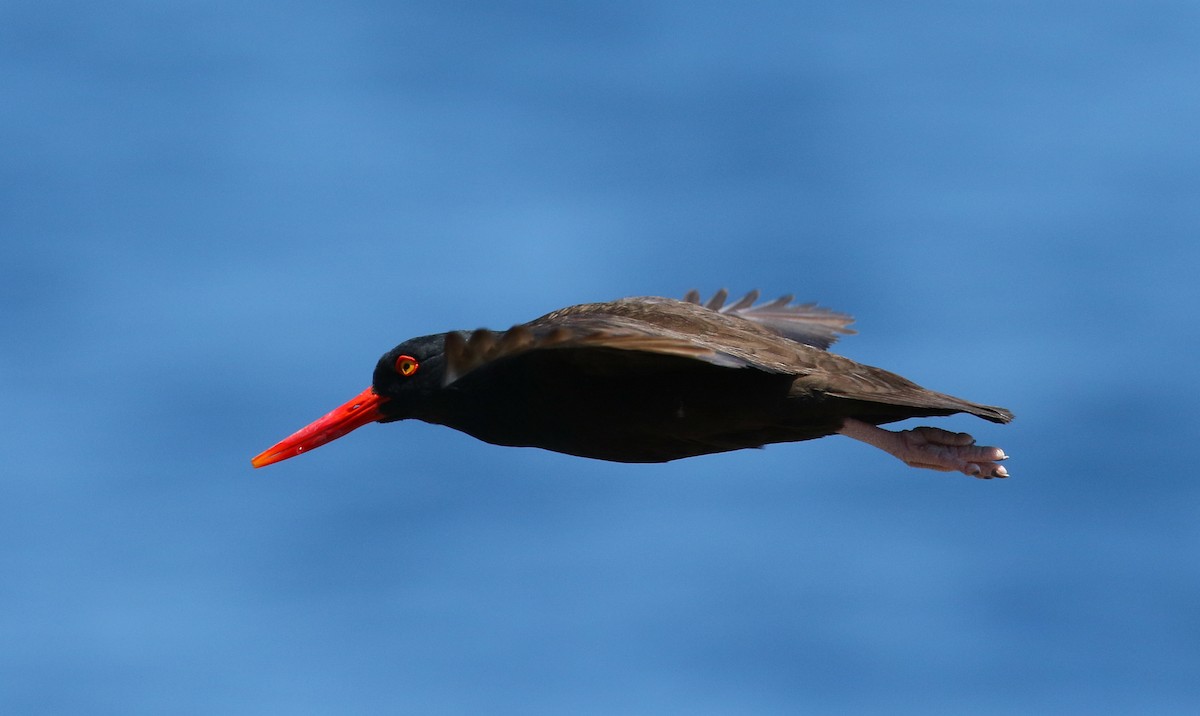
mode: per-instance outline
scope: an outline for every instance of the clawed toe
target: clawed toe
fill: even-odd
[[[897,433],[911,457],[904,458],[907,464],[944,471],[957,471],[969,476],[985,479],[1009,477],[1007,470],[996,462],[1009,458],[1000,448],[975,445],[975,439],[967,433],[954,433],[930,427],[920,427]]]
[[[1008,455],[1000,448],[988,446],[977,446],[973,437],[966,433],[957,433],[926,426],[898,432],[889,431],[860,421],[847,419],[840,433],[867,442],[892,454],[911,466],[947,472],[958,472],[981,479],[1006,478],[1010,473],[997,462],[1008,459]]]

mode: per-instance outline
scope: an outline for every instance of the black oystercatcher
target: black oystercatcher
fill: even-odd
[[[996,423],[1009,423],[1012,412],[927,390],[898,375],[826,351],[853,318],[812,304],[793,305],[791,295],[756,306],[757,291],[728,306],[724,289],[703,305],[694,290],[682,301],[652,296],[570,306],[505,331],[457,331],[410,339],[385,354],[377,363],[372,386],[349,402],[252,459],[255,468],[271,464],[323,445],[365,424],[414,418],[451,427],[493,444],[537,447],[574,455],[620,462],[659,462],[774,443],[807,440],[840,433],[885,450],[910,465],[986,478],[1009,476],[998,462],[1008,457],[999,448],[976,446],[971,436],[924,426],[896,433],[876,426],[909,418],[969,413]]]

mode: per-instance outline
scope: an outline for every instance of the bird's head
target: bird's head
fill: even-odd
[[[435,393],[441,389],[445,372],[445,333],[409,339],[384,354],[376,365],[371,386],[349,401],[253,458],[252,465],[257,468],[281,461],[319,447],[371,422],[390,422],[417,416]]]
[[[431,396],[443,388],[445,372],[445,334],[437,334],[408,340],[384,354],[380,359],[374,371],[371,391],[381,397],[378,422],[390,422],[416,416]]]

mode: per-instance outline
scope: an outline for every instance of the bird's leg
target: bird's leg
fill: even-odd
[[[927,468],[940,471],[958,471],[967,475],[983,479],[1008,477],[1007,469],[996,463],[1009,457],[1000,448],[976,446],[974,438],[967,433],[955,433],[931,427],[919,427],[902,431],[891,431],[847,417],[838,433],[865,442],[887,452],[913,467]]]

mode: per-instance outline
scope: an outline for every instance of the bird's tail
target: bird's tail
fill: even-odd
[[[1014,417],[1012,411],[1002,407],[978,404],[965,401],[959,401],[965,406],[964,411],[992,422],[1004,424],[1012,421]]]
[[[847,414],[862,420],[877,424],[915,417],[947,416],[957,413],[967,413],[995,423],[1008,423],[1014,419],[1013,412],[1003,407],[984,405],[911,385],[910,388],[894,388],[885,394],[873,394],[838,392],[829,395],[847,400],[850,407]]]
[[[1006,408],[976,403],[949,395],[923,389],[918,393],[908,396],[889,396],[887,402],[893,404],[939,411],[946,411],[942,414],[963,413],[968,413],[989,421],[1003,424],[1011,422],[1014,417],[1013,412]]]

